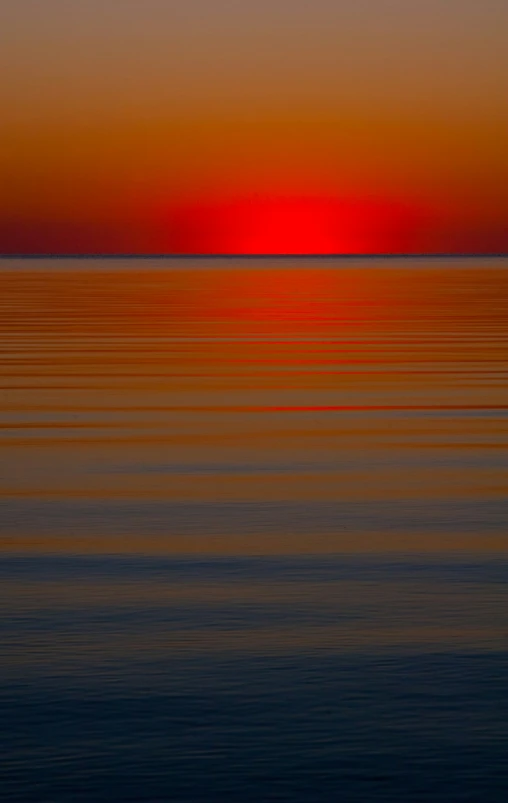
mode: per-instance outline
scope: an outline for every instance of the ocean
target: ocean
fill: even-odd
[[[508,258],[307,259],[306,258],[0,259],[0,800],[12,803],[494,803],[508,800],[508,455]]]

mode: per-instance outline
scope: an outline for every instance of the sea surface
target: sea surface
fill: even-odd
[[[508,798],[508,416],[508,259],[186,259],[0,259],[0,800],[5,803],[504,803]]]

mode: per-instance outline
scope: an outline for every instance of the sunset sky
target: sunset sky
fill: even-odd
[[[502,0],[265,0],[0,0],[0,253],[166,252],[171,253],[508,252],[508,2]]]

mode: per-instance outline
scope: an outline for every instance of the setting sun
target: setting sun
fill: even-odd
[[[317,254],[398,252],[416,250],[419,236],[425,216],[418,206],[391,200],[348,197],[344,198],[322,195],[288,194],[257,194],[217,200],[212,198],[169,207],[158,213],[161,223],[155,238],[162,243],[161,250],[181,253],[266,254]]]

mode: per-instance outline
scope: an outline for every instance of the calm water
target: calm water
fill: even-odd
[[[0,261],[0,585],[2,661],[0,671],[0,800],[21,803],[368,803],[372,801],[500,803],[508,799],[508,557],[507,452],[508,260],[281,261],[189,260]]]

